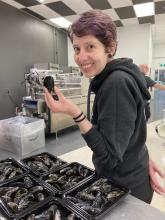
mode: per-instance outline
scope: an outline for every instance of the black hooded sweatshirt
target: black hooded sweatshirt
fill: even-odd
[[[131,189],[137,187],[148,179],[148,164],[149,158],[147,149],[145,144],[146,138],[146,123],[144,111],[145,100],[150,99],[150,95],[147,89],[145,81],[140,72],[138,67],[134,64],[131,59],[121,58],[123,59],[115,59],[111,61],[105,66],[104,70],[91,81],[90,88],[95,94],[95,98],[93,108],[93,112],[92,121],[93,127],[85,134],[82,135],[93,152],[93,161],[97,174],[114,180],[121,184],[126,186]]]

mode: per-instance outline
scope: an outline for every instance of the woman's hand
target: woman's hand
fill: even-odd
[[[56,86],[55,88],[55,92],[58,97],[58,100],[55,100],[52,96],[47,89],[47,88],[44,87],[45,96],[45,100],[47,105],[53,112],[60,113],[64,113],[69,115],[73,117],[75,117],[81,113],[81,111],[69,98],[68,100]]]
[[[158,173],[160,177],[161,176],[163,178],[165,178],[165,174],[163,174],[161,170],[159,168],[154,161],[150,160],[149,161],[149,172],[151,185],[154,191],[158,193],[159,194],[164,194],[165,192],[165,187],[162,187],[158,181],[156,175],[156,173]]]

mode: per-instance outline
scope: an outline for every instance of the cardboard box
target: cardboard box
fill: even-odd
[[[44,119],[33,118],[20,116],[16,116],[8,119],[0,120],[0,148],[14,153],[20,155],[25,155],[45,146],[45,133],[44,128],[45,130],[45,124]]]

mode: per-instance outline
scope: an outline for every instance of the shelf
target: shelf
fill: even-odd
[[[72,88],[58,88],[62,91],[66,91],[65,90],[71,91],[69,90],[75,90],[80,89],[80,87],[76,88],[74,87]]]

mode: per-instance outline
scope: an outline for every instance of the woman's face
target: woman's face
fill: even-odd
[[[105,48],[103,44],[95,37],[92,35],[87,35],[82,37],[78,37],[74,35],[73,40],[73,46],[75,54],[74,53],[74,58],[76,63],[79,67],[82,73],[88,78],[90,78],[98,74],[102,71],[109,60],[108,55],[109,54],[105,52]]]

